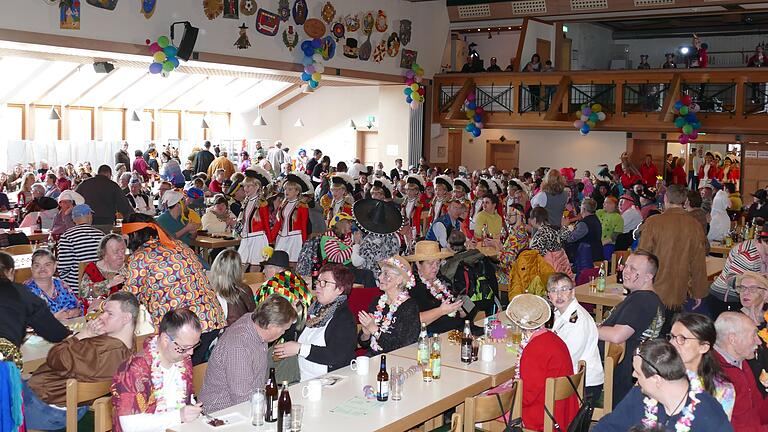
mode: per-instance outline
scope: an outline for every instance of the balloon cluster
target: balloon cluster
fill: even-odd
[[[324,71],[324,65],[320,62],[323,60],[322,53],[323,41],[319,38],[302,41],[301,48],[304,54],[304,59],[301,61],[304,66],[304,71],[301,75],[302,81],[306,82],[311,89],[315,89],[318,87]]]
[[[596,125],[599,121],[603,121],[606,119],[606,115],[602,110],[601,104],[597,103],[591,105],[582,103],[580,111],[575,112],[578,119],[572,125],[579,130],[582,135],[587,135]]]
[[[153,63],[148,67],[151,74],[161,74],[166,77],[175,69],[179,66],[180,63],[177,57],[177,48],[172,45],[168,37],[164,36],[160,36],[156,42],[152,42],[148,39],[144,42],[149,46],[149,50],[153,57]]]
[[[679,142],[682,144],[686,144],[697,139],[699,134],[698,132],[701,127],[701,124],[697,118],[696,114],[700,109],[699,105],[693,102],[691,96],[685,95],[680,100],[676,101],[673,108],[673,112],[678,115],[674,121],[675,127],[680,128],[682,133],[679,136]]]
[[[424,71],[418,64],[414,63],[409,71],[407,69],[405,76],[405,82],[406,88],[403,90],[406,97],[406,101],[410,106],[411,109],[417,109],[424,102],[426,89],[422,83]]]
[[[483,107],[476,104],[476,95],[474,90],[467,95],[465,102],[465,112],[466,116],[469,121],[465,129],[466,131],[470,133],[476,138],[480,136],[483,126],[483,116],[485,113]]]

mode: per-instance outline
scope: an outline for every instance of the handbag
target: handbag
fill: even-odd
[[[579,394],[575,385],[570,376],[566,376],[573,389],[575,394],[579,400],[580,408],[568,427],[567,432],[589,432],[594,408],[592,399],[583,400]],[[545,413],[546,413],[554,423],[554,429],[558,432],[564,432],[555,419],[552,413],[544,406]]]
[[[504,408],[500,397],[497,392],[495,395],[499,405],[505,425],[503,432],[523,432],[522,422],[521,418],[514,419],[508,418],[504,418]],[[509,418],[512,413],[510,409]]]

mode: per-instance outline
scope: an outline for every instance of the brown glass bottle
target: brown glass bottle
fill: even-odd
[[[266,403],[265,422],[273,422],[277,421],[278,401],[278,390],[275,375],[275,368],[270,368],[268,381],[265,389]]]
[[[461,342],[461,362],[466,363],[472,363],[472,337],[469,320],[465,320],[464,330],[462,335]]]
[[[377,396],[377,401],[387,401],[389,396],[389,375],[387,371],[386,362],[386,355],[381,355],[380,371],[377,376],[378,389]]]
[[[277,432],[287,432],[291,431],[292,421],[292,404],[288,388],[288,381],[283,381],[281,393],[279,399],[277,413]]]

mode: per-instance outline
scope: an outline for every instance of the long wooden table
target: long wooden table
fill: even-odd
[[[363,397],[363,386],[368,385],[376,387],[376,376],[379,370],[380,356],[370,358],[369,373],[362,377],[348,367],[327,374],[343,376],[343,380],[330,387],[324,387],[320,401],[312,402],[302,397],[302,388],[306,383],[298,383],[288,387],[292,403],[304,405],[302,432],[353,431],[406,431],[439,415],[443,412],[463,403],[465,397],[476,395],[490,387],[492,379],[487,375],[455,368],[445,368],[441,378],[430,383],[423,382],[420,373],[408,377],[405,382],[402,400],[380,403],[372,401],[367,415],[353,416],[334,412],[335,408],[355,397]],[[228,431],[274,431],[275,423],[268,423],[261,427],[252,426],[250,420],[250,401],[210,414],[214,417],[224,419],[228,416],[237,415],[244,417],[248,421],[223,427]],[[213,429],[206,424],[207,420],[201,417],[196,421],[168,428],[174,432],[209,432]],[[415,364],[415,360],[391,354],[387,355],[387,367],[400,366],[407,369]]]
[[[616,283],[616,276],[614,274],[606,277],[606,288],[605,292],[594,292],[589,286],[589,282],[576,287],[576,297],[579,302],[589,304],[595,305],[595,318],[597,322],[602,322],[605,308],[611,308],[617,306],[625,297],[623,294],[623,287]],[[708,256],[706,259],[706,268],[708,279],[713,280],[722,272],[725,262],[725,258]]]
[[[197,235],[199,236],[194,237],[191,244],[195,247],[209,249],[223,248],[239,246],[240,242],[240,238],[227,239],[202,235]]]
[[[725,256],[726,256],[734,246],[728,247],[724,244],[721,242],[710,242],[710,253],[713,254],[719,254]]]

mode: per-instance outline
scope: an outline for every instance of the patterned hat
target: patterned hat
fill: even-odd
[[[435,178],[435,184],[441,184],[445,186],[448,192],[452,192],[453,188],[453,182],[449,176],[445,175],[441,175],[436,177]]]
[[[458,177],[454,179],[454,187],[458,186],[463,188],[467,194],[470,192],[471,188],[469,181],[466,178],[460,177]]]
[[[352,216],[345,212],[340,212],[335,215],[331,220],[329,224],[330,228],[334,227],[338,222],[345,220],[350,221],[354,221],[354,219]]]
[[[337,185],[345,187],[348,193],[353,193],[356,181],[349,174],[345,173],[337,172],[330,177],[331,183],[335,186]]]
[[[394,186],[391,181],[384,177],[377,177],[373,183],[373,187],[378,187],[383,189],[386,197],[391,199],[394,190]]]
[[[407,184],[413,184],[417,186],[422,193],[425,189],[425,184],[426,184],[424,179],[421,175],[415,174],[411,174],[407,176],[406,175],[405,180]]]
[[[262,184],[262,187],[266,187],[272,182],[273,178],[272,174],[265,169],[261,166],[257,165],[252,165],[246,169],[244,173],[246,177],[250,177],[255,178]]]
[[[306,306],[310,305],[312,298],[312,294],[303,278],[289,270],[286,270],[277,274],[262,284],[259,291],[255,296],[255,301],[257,305],[264,301],[270,294],[279,294],[293,304],[298,300]]]
[[[311,181],[308,175],[302,172],[298,171],[293,171],[286,175],[286,182],[290,181],[295,183],[299,185],[302,193],[306,193],[314,189]]]

